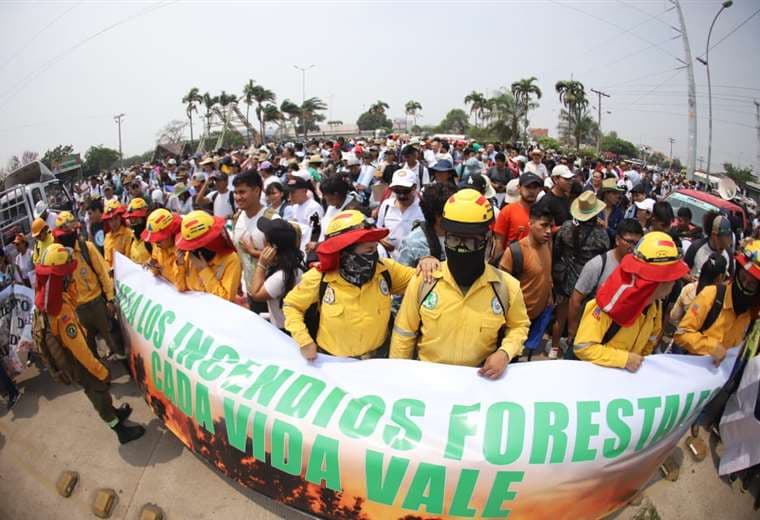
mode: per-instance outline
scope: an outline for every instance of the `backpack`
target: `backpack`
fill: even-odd
[[[708,237],[704,237],[700,239],[693,242],[692,243],[685,253],[683,259],[685,263],[690,267],[688,268],[693,268],[696,255],[699,249],[705,245],[708,241]]]
[[[75,380],[72,361],[70,352],[62,345],[58,337],[50,333],[48,320],[45,314],[35,309],[32,319],[32,336],[36,347],[52,378],[56,381],[63,384],[69,385]]]
[[[329,284],[324,279],[324,273],[321,275],[318,292],[318,300],[307,308],[304,314],[304,322],[312,339],[316,342],[317,334],[319,329],[321,305],[325,294]],[[388,270],[380,272],[388,286],[390,294],[392,286],[392,282],[390,273]]]
[[[228,200],[230,205],[233,210],[233,212],[235,211],[234,194],[233,190],[228,190]],[[219,193],[217,190],[211,198],[211,214],[213,215],[215,201]]]
[[[87,245],[87,241],[80,237],[76,237],[79,245],[80,253],[83,259],[92,271],[94,276],[97,281],[103,295],[105,298],[105,292],[101,281],[97,271],[95,269],[92,262],[88,246]]]
[[[523,273],[524,265],[524,259],[522,251],[519,245],[519,241],[513,241],[508,246],[511,254],[512,260],[512,276],[518,280],[520,280]]]

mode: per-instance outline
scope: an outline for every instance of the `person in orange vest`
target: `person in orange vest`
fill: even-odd
[[[73,250],[55,242],[42,253],[40,262],[35,269],[38,278],[35,297],[34,336],[39,350],[50,366],[51,360],[54,365],[50,370],[63,382],[75,382],[80,385],[103,421],[113,429],[121,445],[139,438],[146,432],[141,425],[129,426],[125,422],[133,409],[126,403],[114,409],[112,397],[109,391],[110,372],[91,351],[85,339],[85,334],[75,312],[77,289],[73,274],[77,266]]]
[[[209,293],[231,301],[237,296],[241,281],[242,264],[225,228],[225,218],[215,217],[202,210],[196,210],[184,216],[181,223],[180,234],[177,238],[176,246],[178,250],[177,259],[178,272],[176,285],[179,291],[196,291]]]
[[[175,239],[180,229],[181,217],[163,208],[159,208],[149,214],[144,230],[140,233],[141,239],[152,246],[150,259],[144,266],[156,276],[161,276],[176,286],[177,282],[178,267],[176,262],[177,252],[175,245]]]
[[[110,272],[114,266],[114,253],[118,252],[128,257],[132,241],[134,237],[131,229],[124,225],[124,217],[128,208],[116,200],[112,200],[106,204],[102,219],[108,224],[108,229],[104,241],[104,256]]]
[[[148,206],[144,199],[140,198],[136,198],[129,202],[125,216],[132,231],[133,237],[128,251],[128,255],[131,260],[141,265],[145,265],[151,258],[151,252],[152,248],[151,244],[144,241],[141,236],[146,226],[146,218],[148,214]]]

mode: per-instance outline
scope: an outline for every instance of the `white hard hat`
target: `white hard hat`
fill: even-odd
[[[39,200],[35,205],[35,211],[37,215],[40,215],[48,209],[48,207],[44,200]]]

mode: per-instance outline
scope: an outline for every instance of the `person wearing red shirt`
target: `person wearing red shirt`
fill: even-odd
[[[539,193],[543,187],[543,181],[538,175],[529,172],[522,174],[519,178],[519,199],[504,206],[497,216],[493,230],[495,243],[493,258],[500,259],[507,245],[512,242],[526,237],[529,233],[529,214],[531,206],[535,203]]]

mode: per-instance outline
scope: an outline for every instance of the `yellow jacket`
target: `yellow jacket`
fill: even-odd
[[[499,348],[508,354],[510,360],[521,355],[530,325],[519,282],[510,275],[489,266],[464,296],[444,261],[441,270],[432,274],[438,281],[428,295],[419,295],[420,286],[424,282],[421,276],[415,277],[409,285],[398,313],[393,330],[390,352],[390,358],[413,359],[416,347],[419,360],[466,366],[478,366],[497,349],[497,337],[500,329],[506,324],[507,330]],[[508,295],[508,302],[501,302],[493,286],[499,282],[504,286]],[[425,297],[422,305],[418,301],[419,296]],[[506,316],[502,304],[508,305]]]
[[[47,248],[49,246],[54,243],[54,238],[52,233],[48,232],[47,237],[43,240],[35,240],[32,256],[33,263],[36,265],[39,263],[41,255]]]
[[[613,322],[609,315],[597,306],[596,300],[593,299],[587,303],[577,331],[573,348],[578,359],[606,367],[624,368],[628,360],[628,351],[645,356],[650,355],[655,346],[662,327],[662,307],[660,302],[650,305],[644,313],[629,327],[622,327],[607,344],[600,344]]]
[[[717,286],[712,285],[704,287],[694,300],[686,313],[678,325],[674,338],[675,343],[693,354],[710,355],[718,344],[728,349],[737,346],[744,340],[746,332],[753,318],[757,316],[757,308],[752,309],[737,316],[733,308],[732,291],[732,284],[727,284],[723,308],[715,322],[705,332],[699,332],[711,308],[717,294]]]
[[[63,346],[69,350],[77,361],[82,365],[95,377],[102,381],[106,381],[109,377],[108,369],[94,356],[87,345],[84,333],[76,315],[74,302],[77,302],[76,286],[72,285],[69,291],[63,294],[63,302],[61,310],[57,316],[48,315],[50,327],[50,333],[58,337]]]
[[[237,254],[234,250],[222,255],[217,254],[200,272],[190,266],[189,259],[190,251],[185,256],[184,265],[178,266],[176,271],[177,277],[175,284],[178,290],[203,292],[215,295],[227,300],[233,301],[238,293],[241,281],[242,266]]]
[[[131,242],[129,248],[129,253],[128,255],[131,260],[140,265],[143,265],[148,262],[151,258],[151,253],[147,249],[144,241],[137,238],[134,238]],[[158,248],[155,245],[154,248]]]
[[[130,245],[134,237],[132,230],[126,226],[122,225],[117,232],[109,232],[105,235],[104,244],[104,256],[109,269],[112,270],[114,263],[114,252],[117,251],[123,255],[129,256],[128,252],[130,248]]]
[[[176,263],[176,257],[177,251],[174,246],[164,249],[155,244],[154,244],[152,249],[151,256],[154,261],[161,267],[161,275],[177,287],[178,273],[178,267]]]
[[[77,262],[77,266],[73,274],[77,289],[77,305],[87,303],[102,295],[105,297],[106,301],[110,301],[114,299],[114,294],[113,283],[108,273],[108,267],[103,257],[97,248],[92,242],[77,240],[74,249],[74,257]],[[81,254],[80,245],[82,242],[86,245],[92,268]]]
[[[327,285],[320,309],[320,318],[316,341],[309,335],[304,319],[305,311],[319,299],[319,287],[323,274],[313,269],[304,274],[300,283],[285,297],[283,307],[286,329],[301,347],[313,342],[331,354],[337,356],[361,356],[382,346],[386,338],[391,312],[391,295],[403,294],[416,270],[389,259],[384,259],[377,264],[373,279],[360,287],[350,283],[341,277],[338,270],[324,273],[324,279]],[[382,271],[388,271],[391,281],[391,287],[387,287]]]

